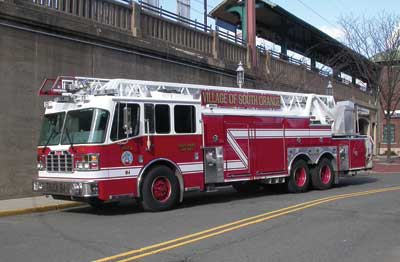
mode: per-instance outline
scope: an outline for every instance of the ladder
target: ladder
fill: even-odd
[[[329,124],[334,117],[333,113],[335,105],[335,101],[333,96],[314,94],[273,91],[254,89],[243,89],[228,87],[208,86],[189,84],[167,82],[121,79],[111,79],[80,77],[70,77],[60,76],[55,79],[47,79],[43,82],[38,95],[48,95],[52,96],[69,95],[73,95],[77,96],[81,95],[108,96],[140,98],[154,98],[167,99],[169,98],[190,101],[201,101],[201,90],[212,90],[230,92],[239,92],[257,94],[267,94],[280,96],[281,106],[278,110],[284,113],[297,114],[303,116],[308,116],[315,119],[323,124]],[[45,88],[50,85],[50,89]]]

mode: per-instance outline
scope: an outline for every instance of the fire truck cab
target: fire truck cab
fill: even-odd
[[[303,192],[311,188],[327,189],[339,181],[339,176],[372,168],[372,141],[370,137],[357,135],[355,123],[356,117],[354,104],[350,102],[335,102],[332,96],[185,84],[119,79],[99,79],[79,77],[60,77],[45,80],[39,92],[40,95],[54,96],[53,100],[45,102],[45,112],[37,151],[38,175],[33,181],[33,190],[55,198],[87,202],[96,208],[105,202],[128,198],[138,199],[146,210],[159,211],[168,209],[182,201],[185,192],[209,190],[219,186],[232,184],[238,191],[251,190],[261,185],[282,184],[292,193]]]

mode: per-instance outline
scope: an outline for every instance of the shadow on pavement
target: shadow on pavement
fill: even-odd
[[[378,179],[374,177],[364,176],[356,176],[354,177],[346,177],[340,178],[340,182],[339,184],[334,186],[336,188],[340,188],[350,186],[367,184],[374,183],[378,181]]]
[[[94,208],[88,205],[83,207],[73,208],[64,211],[62,212],[88,214],[104,216],[125,215],[126,215],[144,212],[135,200],[124,200],[124,201],[112,203],[108,203],[103,206],[99,208]]]

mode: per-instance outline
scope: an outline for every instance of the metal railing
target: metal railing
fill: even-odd
[[[162,8],[162,6],[158,7],[141,1],[138,1],[139,4],[142,10],[144,10],[159,16],[185,25],[195,29],[201,31],[208,33],[213,30],[211,25],[207,25],[196,20],[194,20],[184,17],[178,15]],[[225,39],[237,44],[244,46],[247,42],[237,35],[233,35],[221,30],[216,25],[215,30],[220,38]]]
[[[140,13],[140,28],[142,33],[142,37],[146,37],[155,38],[175,45],[179,45],[185,48],[191,49],[208,55],[212,55],[212,48],[213,36],[211,33],[205,32],[203,30],[175,20],[166,18],[159,15],[146,9],[147,10]]]
[[[181,16],[178,15],[172,12],[166,10],[161,7],[159,7],[149,4],[145,2],[139,1],[139,4],[142,10],[145,10],[157,15],[164,17],[177,22],[182,23],[188,26],[205,32],[209,32],[212,30],[211,26],[203,24],[203,23]]]
[[[224,31],[220,30],[218,26],[216,26],[215,29],[216,32],[219,37],[230,41],[240,45],[245,46],[246,45],[246,41],[240,37],[235,33],[234,35]]]
[[[132,8],[130,3],[114,1],[110,0],[32,0],[33,4],[44,7],[54,9],[61,12],[96,21],[97,22],[114,27],[125,30],[130,30],[131,24]]]
[[[339,76],[333,76],[333,75],[330,71],[317,68],[312,68],[310,65],[299,59],[297,59],[273,50],[267,49],[263,46],[260,45],[256,48],[263,54],[268,54],[275,58],[284,60],[292,64],[298,65],[303,67],[308,70],[312,71],[319,74],[320,75],[326,77],[332,77],[337,81],[343,83],[343,84],[353,86],[363,91],[363,87],[361,85],[355,84],[351,81],[338,75]]]

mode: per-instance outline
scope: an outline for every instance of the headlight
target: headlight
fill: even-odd
[[[99,154],[84,154],[86,155],[81,155],[81,159],[79,162],[77,159],[76,164],[76,170],[79,171],[88,171],[99,170]]]
[[[37,161],[37,169],[38,171],[42,171],[45,170],[45,157],[43,156],[38,156]]]
[[[44,170],[44,166],[42,162],[38,162],[37,165],[37,170],[42,171]]]

